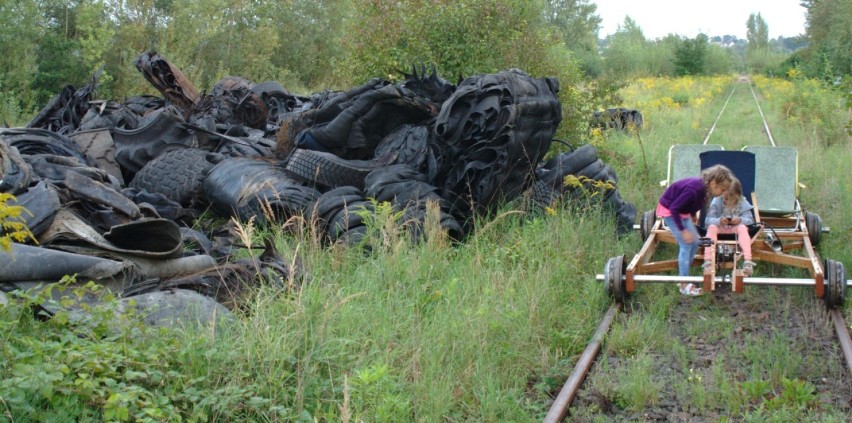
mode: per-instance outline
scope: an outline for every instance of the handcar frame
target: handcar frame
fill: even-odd
[[[815,249],[824,233],[830,232],[828,227],[823,227],[819,215],[804,210],[798,199],[798,158],[796,149],[787,147],[759,147],[749,146],[740,151],[727,151],[717,145],[676,145],[670,148],[667,180],[660,183],[664,185],[684,177],[700,175],[701,170],[715,164],[723,164],[730,168],[742,183],[744,193],[750,196],[754,211],[756,224],[749,230],[753,261],[772,263],[806,269],[810,278],[746,277],[742,268],[742,252],[735,239],[720,235],[718,241],[711,244],[708,239],[702,238],[702,248],[715,248],[711,266],[706,267],[701,276],[674,276],[662,274],[678,269],[677,259],[656,260],[655,255],[661,243],[677,244],[676,240],[661,218],[656,217],[654,211],[645,211],[636,227],[644,240],[640,250],[628,263],[623,255],[610,258],[605,265],[604,274],[597,277],[604,282],[606,291],[622,304],[628,295],[635,291],[639,283],[652,282],[675,283],[701,283],[705,292],[714,291],[719,284],[730,284],[733,292],[742,293],[745,285],[812,286],[816,297],[823,299],[829,308],[843,304],[847,283],[843,263],[829,259],[821,260]],[[703,263],[704,255],[701,248],[692,265]],[[699,231],[703,231],[703,215],[700,220]]]

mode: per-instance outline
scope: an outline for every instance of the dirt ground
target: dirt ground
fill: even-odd
[[[811,288],[747,287],[745,295],[732,293],[729,286],[720,286],[717,290],[699,298],[680,297],[668,318],[671,345],[683,345],[679,360],[670,345],[649,349],[644,357],[652,363],[648,372],[655,393],[640,408],[616,394],[619,385],[637,379],[631,369],[631,357],[617,356],[604,346],[594,366],[573,401],[566,421],[616,421],[691,422],[761,420],[760,416],[780,416],[772,406],[784,401],[783,395],[782,378],[804,381],[813,385],[812,395],[801,397],[798,412],[819,420],[827,416],[830,421],[852,421],[852,391],[848,372],[830,316],[822,302],[814,297]],[[762,395],[747,395],[744,387],[753,380],[766,380],[769,386]],[[643,310],[629,305],[626,313],[619,316],[614,324],[642,316]],[[696,406],[696,392],[702,393],[703,406]],[[702,318],[709,323],[702,327]],[[759,349],[767,346],[765,353]]]

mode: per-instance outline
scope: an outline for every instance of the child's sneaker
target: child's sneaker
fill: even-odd
[[[743,266],[743,271],[745,276],[748,277],[752,275],[754,271],[754,268],[755,264],[753,261],[749,260],[745,260]]]
[[[700,296],[704,294],[702,288],[697,287],[691,283],[684,286],[679,288],[681,294],[685,296]]]

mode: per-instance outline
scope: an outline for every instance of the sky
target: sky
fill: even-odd
[[[790,37],[804,34],[806,8],[800,6],[800,0],[591,0],[597,7],[597,15],[602,18],[601,28],[598,35],[603,38],[615,32],[628,15],[641,28],[646,39],[662,38],[671,33],[692,38],[701,33],[711,36],[733,35],[741,39],[746,39],[747,23],[750,14],[759,13],[768,26],[770,40],[779,36]]]

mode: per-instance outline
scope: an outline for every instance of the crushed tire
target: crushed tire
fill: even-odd
[[[350,185],[360,189],[364,189],[364,179],[375,167],[374,162],[361,160],[347,160],[330,153],[304,149],[296,149],[290,157],[285,168],[290,175],[308,185],[316,185],[326,188],[332,188]]]
[[[204,150],[193,148],[185,148],[169,151],[158,156],[146,164],[134,177],[130,183],[129,187],[163,195],[185,207],[203,203],[203,183],[207,173],[215,165],[206,159],[208,152]]]
[[[246,221],[253,216],[261,222],[269,218],[284,219],[297,215],[306,215],[320,195],[315,189],[303,185],[290,178],[278,162],[244,157],[233,157],[222,160],[211,169],[204,181],[204,191],[215,212],[227,216],[235,216]]]

